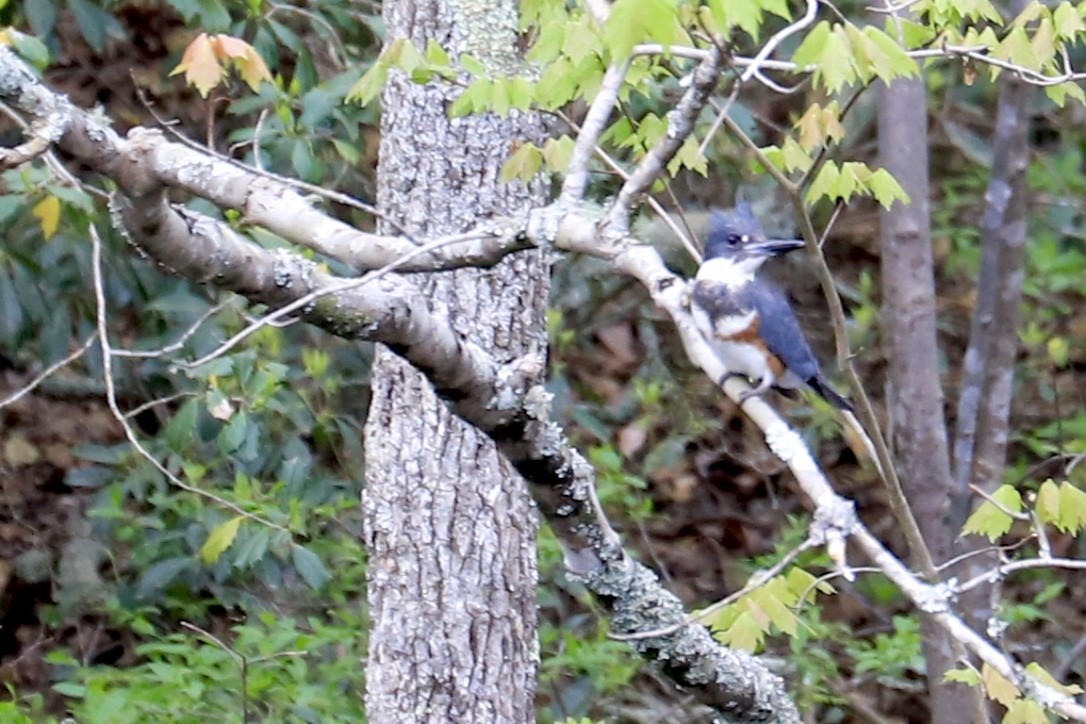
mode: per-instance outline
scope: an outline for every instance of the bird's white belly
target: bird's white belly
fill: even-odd
[[[764,350],[749,343],[732,341],[715,340],[713,346],[718,356],[727,368],[729,372],[741,374],[753,381],[761,380],[769,371]]]
[[[716,325],[704,310],[694,305],[691,311],[696,325],[704,338],[710,345],[729,372],[741,374],[753,380],[760,380],[767,372],[765,353],[756,346],[746,342],[732,341],[725,339],[730,335],[739,333],[749,328],[755,317],[754,311],[747,314],[731,316],[716,320]]]

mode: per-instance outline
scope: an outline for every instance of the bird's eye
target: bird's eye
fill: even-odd
[[[729,234],[726,239],[727,243],[731,246],[735,246],[739,244],[742,238],[737,234]]]

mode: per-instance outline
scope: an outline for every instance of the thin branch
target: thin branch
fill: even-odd
[[[999,564],[994,568],[957,585],[954,590],[959,593],[963,593],[979,586],[989,584],[997,577],[1001,578],[1013,572],[1041,568],[1058,568],[1076,570],[1086,570],[1086,560],[1072,559],[1053,557],[1042,557]]]
[[[198,319],[194,322],[172,343],[156,350],[133,350],[113,349],[112,355],[119,358],[156,359],[178,351],[183,348],[185,344],[199,329],[204,323],[228,305],[231,301],[227,300],[215,305],[208,310]]]
[[[21,388],[4,399],[0,401],[0,409],[9,406],[31,392],[43,382],[62,368],[70,364],[83,355],[91,346],[98,337],[97,332],[92,334],[77,348],[64,358],[52,364]]]
[[[775,33],[767,40],[747,66],[740,78],[740,84],[747,83],[756,73],[760,71],[765,60],[775,51],[777,47],[789,37],[801,31],[812,24],[816,18],[819,2],[818,0],[806,0],[806,7],[804,15],[798,20]]]
[[[582,199],[588,184],[588,165],[594,149],[605,128],[629,68],[629,61],[610,66],[605,73],[598,91],[581,125],[581,132],[576,140],[560,195],[558,200],[572,203]]]
[[[662,174],[666,166],[693,131],[698,116],[708,100],[718,81],[723,58],[722,50],[713,45],[707,58],[698,64],[691,75],[690,85],[677,105],[668,115],[668,129],[666,134],[646,155],[621,188],[613,201],[609,215],[609,223],[614,231],[625,232],[628,228],[629,211],[636,197],[651,185],[656,178]]]
[[[112,363],[113,357],[108,335],[107,311],[102,268],[102,243],[95,224],[88,225],[92,246],[92,277],[96,305],[97,337],[100,343],[102,353],[103,377],[106,390],[106,401],[114,417],[122,427],[126,437],[135,450],[176,487],[210,501],[247,519],[291,535],[289,530],[258,515],[245,510],[235,503],[208,491],[187,483],[172,473],[163,465],[143,446],[118,404],[113,377]]]

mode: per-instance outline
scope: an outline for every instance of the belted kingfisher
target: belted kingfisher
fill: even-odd
[[[762,394],[771,387],[787,392],[805,384],[834,407],[851,412],[851,403],[830,387],[798,323],[785,294],[772,283],[758,278],[757,271],[767,259],[803,247],[804,241],[768,239],[748,204],[741,202],[734,210],[712,212],[703,261],[696,274],[691,309],[697,326],[728,370],[728,376],[744,375],[756,386],[742,395],[740,404],[751,396]]]

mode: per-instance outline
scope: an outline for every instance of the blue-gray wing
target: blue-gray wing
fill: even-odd
[[[800,327],[784,292],[767,281],[757,280],[746,288],[744,302],[756,310],[760,321],[759,334],[769,350],[781,360],[787,368],[806,383],[821,376],[819,365]]]

